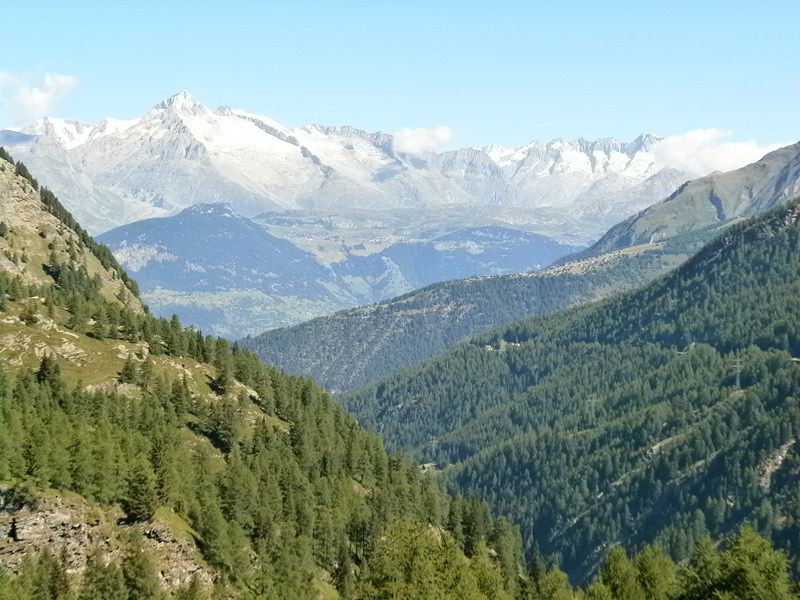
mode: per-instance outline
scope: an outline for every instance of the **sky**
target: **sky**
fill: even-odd
[[[669,137],[674,143],[664,151],[680,156],[685,144],[700,144],[712,162],[715,153],[742,156],[800,140],[800,46],[795,35],[800,13],[798,0],[716,0],[655,2],[410,0],[186,2],[182,0],[46,1],[6,2],[0,22],[0,128],[19,127],[45,115],[96,122],[105,117],[136,118],[166,97],[185,89],[210,108],[226,105],[266,115],[289,127],[305,124],[352,125],[365,130],[394,133],[412,149],[439,149],[492,144],[518,146],[536,140],[614,137],[627,142],[644,132]]]

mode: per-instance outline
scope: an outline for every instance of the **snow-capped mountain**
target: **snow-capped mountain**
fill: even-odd
[[[534,142],[518,148],[470,147],[445,152],[403,153],[392,135],[316,124],[289,128],[266,116],[228,107],[212,110],[184,91],[160,102],[139,119],[105,119],[97,124],[48,117],[20,131],[0,131],[0,144],[25,163],[42,183],[53,190],[76,218],[95,234],[128,225],[103,238],[139,280],[150,306],[162,315],[177,312],[187,321],[229,336],[292,323],[348,306],[380,300],[442,279],[524,271],[541,267],[576,247],[595,240],[614,224],[665,197],[693,175],[664,167],[649,150],[658,139],[646,134],[627,144],[612,139]],[[234,218],[180,211],[201,203],[225,203],[238,216]],[[273,238],[284,238],[298,250],[290,269],[282,261]],[[203,240],[204,248],[191,250],[196,240]]]
[[[627,144],[612,139],[538,142],[518,148],[466,148],[440,153],[405,154],[396,150],[392,135],[366,132],[355,128],[316,125],[288,128],[267,117],[228,107],[211,110],[184,91],[157,104],[141,118],[126,121],[106,119],[97,124],[47,118],[19,132],[0,132],[0,143],[34,169],[42,182],[52,188],[91,231],[98,232],[145,217],[174,213],[198,202],[226,202],[245,216],[274,210],[361,210],[388,211],[400,209],[432,210],[455,205],[507,207],[527,214],[527,225],[545,223],[552,233],[571,233],[587,239],[599,236],[608,226],[661,199],[693,175],[666,168],[648,150],[657,139],[646,134]]]

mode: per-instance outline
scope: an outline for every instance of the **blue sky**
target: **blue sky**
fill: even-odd
[[[288,1],[274,2],[95,1],[5,2],[0,23],[0,127],[19,126],[44,113],[94,122],[106,117],[138,117],[163,98],[185,88],[211,108],[224,104],[267,115],[289,126],[314,122],[335,125],[347,124],[371,131],[395,132],[403,128],[446,127],[453,134],[445,146],[500,144],[513,147],[535,139],[616,137],[628,141],[644,131],[668,136],[698,129],[714,129],[717,139],[768,144],[800,140],[800,51],[796,31],[800,18],[800,1],[582,2],[361,1],[357,2]]]

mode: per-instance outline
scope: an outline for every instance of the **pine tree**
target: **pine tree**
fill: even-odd
[[[749,525],[743,527],[739,533],[732,539],[728,548],[722,555],[720,581],[716,591],[728,594],[734,598],[746,598],[750,600],[789,600],[793,597],[788,571],[788,562],[785,553],[774,549],[766,538],[759,536]]]
[[[144,390],[149,390],[154,378],[155,364],[149,354],[143,362],[139,370],[139,383]]]
[[[497,564],[493,561],[488,548],[482,541],[476,546],[474,556],[470,559],[470,566],[475,578],[477,588],[484,597],[489,598],[509,598],[509,596],[505,591],[505,582],[503,574]]]
[[[605,585],[599,582],[592,582],[583,593],[583,600],[616,600],[609,588]]]
[[[620,600],[644,600],[644,593],[638,580],[638,575],[635,567],[628,557],[624,549],[620,547],[615,547],[608,554],[599,575],[599,581],[610,589],[615,599]]]
[[[39,383],[52,385],[58,385],[60,373],[60,368],[54,355],[49,352],[45,352],[42,356],[39,367],[36,373],[36,379]]]
[[[697,544],[689,560],[688,566],[681,572],[680,579],[681,594],[679,596],[679,600],[705,600],[713,597],[721,575],[721,563],[719,554],[712,541],[709,537],[704,537]]]
[[[148,458],[143,454],[139,454],[134,459],[129,468],[130,472],[127,479],[127,489],[122,504],[129,518],[135,521],[143,521],[151,518],[158,504],[158,497],[156,476]]]
[[[37,323],[39,320],[37,308],[36,304],[34,300],[30,300],[26,302],[20,315],[20,318],[26,325],[30,326]]]
[[[138,372],[139,370],[136,362],[134,359],[133,354],[129,353],[125,363],[124,364],[122,369],[119,374],[119,382],[125,384],[136,383],[138,379]]]
[[[102,550],[97,546],[88,557],[78,598],[80,600],[128,600],[128,592],[122,571],[117,563],[105,563]]]
[[[140,600],[161,600],[164,596],[152,559],[143,546],[140,535],[136,532],[130,534],[122,562],[122,571],[129,598]]]
[[[354,597],[355,589],[355,578],[352,559],[350,554],[349,545],[342,539],[339,544],[336,566],[333,572],[333,583],[343,600],[349,600]]]
[[[646,600],[667,600],[673,597],[678,585],[677,569],[674,563],[663,552],[659,546],[647,546],[636,559],[636,565],[638,572],[638,580],[644,592]]]
[[[539,600],[572,600],[573,596],[572,589],[565,573],[556,567],[554,567],[541,579]],[[623,596],[618,599],[623,600]]]
[[[60,600],[69,598],[71,592],[66,570],[65,559],[63,555],[59,560],[48,549],[44,549],[28,566],[23,568],[22,578],[27,580],[27,584],[31,600]]]

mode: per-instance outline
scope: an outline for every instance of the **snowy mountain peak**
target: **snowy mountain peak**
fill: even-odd
[[[641,151],[649,151],[652,146],[663,139],[652,134],[642,134],[636,138],[630,145],[634,152]]]
[[[88,139],[93,139],[107,135],[112,135],[121,133],[135,126],[139,121],[139,119],[124,120],[111,118],[105,118],[94,127]]]
[[[392,135],[345,126],[309,125],[289,128],[268,117],[236,108],[209,109],[186,90],[164,99],[140,119],[125,120],[107,119],[96,125],[58,119],[43,120],[24,132],[56,142],[35,147],[36,141],[15,137],[13,150],[43,172],[51,170],[55,175],[41,180],[69,201],[71,209],[96,230],[131,221],[132,217],[171,213],[202,201],[227,201],[242,216],[273,210],[386,210],[435,209],[449,205],[476,205],[502,208],[514,223],[561,219],[561,227],[575,227],[575,218],[587,223],[593,235],[599,235],[611,224],[669,194],[690,176],[665,170],[654,154],[644,151],[656,138],[646,134],[627,144],[610,138],[592,141],[556,139],[546,144],[535,142],[515,148],[497,146],[408,155],[396,151]],[[197,209],[203,213],[231,210],[220,206]],[[65,179],[72,182],[72,192],[62,185]],[[36,156],[44,148],[48,157]]]
[[[91,132],[93,125],[82,121],[62,119],[51,117],[46,117],[21,130],[22,133],[48,137],[53,139],[67,148],[71,148],[79,145],[87,139]]]
[[[576,157],[582,153],[590,163],[596,163],[598,155],[608,157],[615,155],[625,155],[632,160],[638,153],[647,151],[659,138],[650,134],[642,134],[633,141],[626,143],[613,138],[602,138],[595,140],[587,140],[583,138],[568,140],[561,138],[556,138],[544,144],[534,141],[524,146],[511,148],[495,145],[479,148],[500,167],[505,168],[517,169],[520,162],[527,161],[545,161],[544,165],[563,160],[568,156]],[[618,167],[623,169],[627,162],[627,158],[621,162],[617,159]],[[608,160],[604,158],[601,162],[605,173]],[[615,166],[612,170],[618,170]]]
[[[209,112],[207,108],[199,102],[187,91],[183,90],[158,103],[154,108],[160,110],[167,110],[171,109],[176,113],[188,115],[197,115],[205,112]]]

